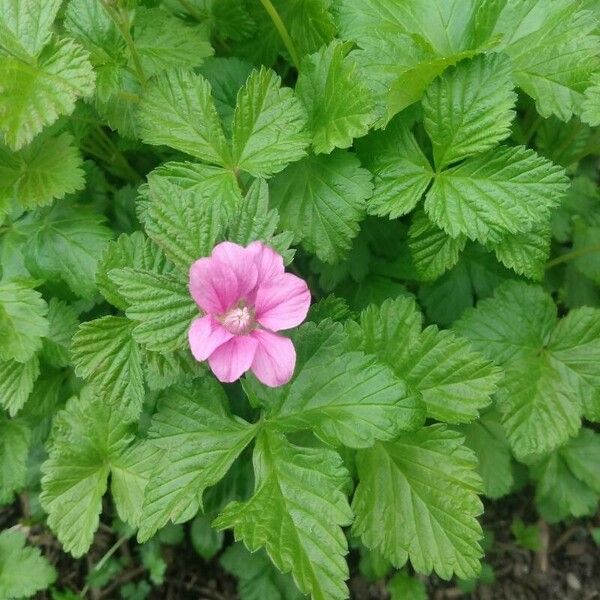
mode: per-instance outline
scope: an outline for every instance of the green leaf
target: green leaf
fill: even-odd
[[[297,95],[306,108],[308,115],[308,127],[312,134],[312,145],[315,153],[329,153],[335,148],[347,148],[351,146],[354,138],[366,135],[374,118],[373,105],[370,92],[361,82],[353,60],[346,56],[351,46],[337,40],[320,49],[317,53],[305,57],[301,65],[296,90]]]
[[[280,211],[282,228],[295,232],[297,238],[308,251],[314,253],[325,262],[335,263],[340,261],[351,247],[351,240],[358,234],[360,221],[364,218],[366,202],[372,191],[369,171],[361,168],[358,159],[349,152],[339,150],[327,156],[309,157],[289,167],[273,180],[271,188],[272,203]]]
[[[3,56],[0,65],[0,87],[4,90],[0,99],[0,130],[4,135],[4,142],[13,150],[18,150],[27,144],[45,127],[55,122],[59,116],[72,113],[78,97],[87,97],[93,92],[95,76],[86,52],[72,40],[53,41],[45,47],[34,63],[25,62],[16,58]]]
[[[511,491],[513,483],[513,474],[510,448],[503,428],[500,422],[500,415],[493,410],[485,413],[477,420],[460,428],[460,432],[465,436],[465,445],[474,451],[478,460],[478,471],[482,478],[485,496],[494,499],[500,498],[506,495]]]
[[[514,114],[513,107],[516,100],[516,95],[513,90],[510,61],[506,55],[498,54],[480,55],[469,60],[465,60],[450,68],[432,82],[423,99],[424,125],[432,141],[434,158],[437,169],[443,168],[450,164],[491,149],[510,134],[510,127]]]
[[[162,274],[172,272],[173,266],[169,263],[161,250],[141,232],[135,232],[130,235],[123,234],[116,240],[109,243],[99,265],[96,277],[96,282],[100,291],[106,300],[118,308],[125,310],[129,305],[120,292],[117,285],[109,278],[110,270],[127,267]]]
[[[166,145],[191,155],[206,162],[216,164],[227,164],[229,160],[229,151],[219,118],[212,98],[210,85],[204,77],[189,70],[177,69],[159,74],[151,83],[145,93],[138,112],[138,118],[141,138],[146,143],[156,145]]]
[[[35,352],[42,348],[42,338],[48,334],[48,322],[45,317],[47,313],[47,305],[40,293],[33,289],[32,282],[22,279],[0,281],[0,338],[2,342],[0,346],[0,360],[14,360],[18,362],[26,362],[30,360]]]
[[[351,505],[356,516],[353,529],[367,547],[379,551],[397,567],[403,566],[409,558],[416,571],[427,574],[434,570],[442,579],[450,579],[453,574],[461,578],[475,577],[480,569],[480,559],[483,555],[479,542],[483,534],[476,517],[482,512],[482,505],[477,495],[481,490],[481,481],[476,472],[477,461],[475,456],[462,442],[462,436],[439,425],[433,425],[411,434],[406,433],[393,442],[376,444],[373,448],[359,452],[357,459],[359,482]]]
[[[42,466],[43,477],[40,501],[48,516],[48,524],[61,542],[65,550],[75,557],[83,556],[91,545],[94,533],[98,526],[102,503],[112,462],[124,452],[132,437],[121,412],[101,401],[94,401],[87,392],[86,397],[70,399],[65,408],[54,417],[52,442],[48,459]]]
[[[190,26],[180,19],[174,17],[164,10],[157,9],[137,9],[133,29],[133,40],[145,74],[150,76],[167,69],[181,67],[193,68],[202,64],[203,60],[213,54],[213,50],[209,42],[206,38],[205,29],[200,26]]]
[[[65,200],[56,203],[49,209],[30,214],[19,225],[21,230],[28,238],[25,247],[26,264],[33,275],[47,280],[62,279],[76,295],[88,299],[92,298],[96,292],[95,277],[99,258],[112,236],[111,230],[104,224],[105,218],[87,207]]]
[[[421,331],[421,315],[417,311],[413,300],[404,298],[394,300],[388,299],[379,307],[371,306],[362,312],[359,330],[355,332],[361,349],[376,356],[393,369],[397,376],[406,381],[413,392],[420,394],[430,417],[451,423],[470,422],[478,416],[480,410],[489,404],[501,372],[471,348],[468,341],[447,331],[439,330],[434,324]]]
[[[518,274],[523,275],[537,281],[543,279],[545,268],[545,264],[550,254],[551,232],[549,223],[545,222],[536,225],[533,229],[524,233],[510,234],[503,237],[499,242],[489,244],[499,261]]]
[[[255,427],[237,417],[232,416],[226,408],[227,402],[223,389],[214,379],[206,378],[192,385],[172,388],[164,393],[150,426],[149,437],[155,445],[162,449],[162,457],[153,470],[145,491],[138,536],[140,542],[147,540],[170,520],[179,523],[193,518],[201,506],[204,490],[223,478],[236,458],[255,436]]]
[[[600,283],[600,255],[595,250],[600,243],[600,222],[597,226],[586,223],[582,218],[576,217],[571,219],[573,226],[572,239],[574,252],[581,253],[579,256],[575,255],[573,263],[578,271],[591,279],[596,283]],[[589,211],[593,211],[595,207],[591,207]]]
[[[113,458],[111,462],[111,491],[117,510],[120,519],[135,527],[139,526],[142,513],[145,489],[151,474],[161,458],[162,453],[160,449],[152,444],[143,440],[133,444],[124,450],[120,455]]]
[[[463,235],[452,237],[432,223],[424,212],[420,210],[414,215],[408,234],[408,244],[414,266],[421,281],[435,280],[446,271],[457,263],[468,239]]]
[[[76,374],[91,383],[98,398],[112,405],[120,405],[128,419],[132,421],[138,418],[141,411],[144,398],[144,385],[140,350],[132,335],[136,323],[122,317],[108,316],[81,324],[73,339],[72,348],[72,359]]]
[[[293,240],[293,233],[289,231],[284,231],[277,233],[279,221],[279,215],[276,209],[269,210],[269,189],[264,179],[256,179],[249,188],[244,200],[240,203],[236,214],[231,220],[227,235],[229,240],[244,246],[255,240],[261,240],[282,254],[287,265],[293,259],[294,251],[289,248]]]
[[[596,360],[600,360],[600,311],[589,308],[573,309],[566,317],[557,322],[556,309],[551,298],[540,288],[516,282],[509,282],[498,288],[493,298],[481,301],[476,309],[468,310],[455,326],[458,332],[470,339],[476,349],[503,366],[506,374],[498,389],[497,403],[502,415],[502,422],[514,453],[519,458],[550,452],[566,442],[579,431],[583,410],[596,400],[600,377],[592,366]]]
[[[138,323],[133,332],[135,340],[148,349],[161,352],[168,352],[184,347],[187,342],[187,333],[193,318],[199,315],[199,310],[191,297],[187,288],[187,278],[170,274],[160,274],[140,269],[122,268],[109,271],[109,277],[129,305],[126,311],[127,317]]]
[[[69,366],[71,361],[70,351],[71,341],[79,325],[78,317],[74,308],[62,301],[52,296],[48,304],[48,313],[47,317],[49,324],[49,330],[47,335],[43,340],[43,347],[42,356],[48,363],[57,368]]]
[[[296,587],[292,578],[289,574],[283,574],[274,567],[266,553],[262,551],[251,553],[240,542],[226,548],[219,561],[222,567],[228,572],[237,578],[237,590],[241,600],[299,600],[306,598]]]
[[[582,111],[581,120],[591,126],[600,126],[600,74],[597,73],[593,76],[591,85],[586,89],[582,106]]]
[[[57,574],[54,568],[41,553],[39,548],[26,546],[26,536],[22,531],[10,529],[0,532],[0,598],[6,599],[30,597],[47,588],[56,580]]]
[[[391,440],[402,430],[415,428],[422,424],[424,414],[415,398],[407,394],[405,384],[386,367],[360,352],[347,352],[347,341],[342,325],[323,320],[319,325],[311,323],[302,326],[293,336],[297,359],[294,379],[288,385],[273,389],[261,385],[255,380],[246,382],[246,389],[267,407],[266,418],[273,427],[282,431],[309,429],[326,441],[355,448],[364,448],[372,445],[375,440]]]
[[[233,116],[236,105],[237,95],[240,89],[245,83],[253,69],[252,64],[233,56],[227,57],[216,57],[208,59],[200,68],[200,72],[211,84],[214,102],[226,132],[230,135]]]
[[[537,482],[536,491],[536,505],[543,518],[552,523],[562,520],[570,516],[579,517],[593,514],[597,509],[600,493],[600,479],[597,467],[600,456],[600,435],[584,427],[575,438],[532,467],[532,475]]]
[[[511,525],[511,531],[517,542],[517,544],[523,548],[536,552],[540,550],[541,544],[541,534],[539,526],[535,524],[531,525],[527,525],[520,519],[514,519]]]
[[[347,553],[347,542],[341,527],[350,525],[352,514],[343,490],[348,482],[348,474],[338,454],[327,448],[304,448],[291,444],[281,435],[264,429],[258,437],[253,458],[256,481],[254,495],[246,502],[234,502],[228,505],[214,523],[218,529],[233,528],[236,541],[241,539],[252,553],[263,546],[276,567],[283,572],[291,572],[300,591],[311,595],[314,600],[341,600],[349,596],[345,581],[348,576],[348,568],[343,556]]]
[[[55,138],[45,135],[38,136],[32,143],[17,152],[12,152],[0,143],[0,203],[14,199],[24,208],[33,208],[51,203],[56,198],[62,198],[66,195],[82,189],[85,183],[82,159],[77,148],[73,144],[73,139],[71,135],[64,133]]]
[[[24,487],[26,481],[27,467],[31,435],[31,430],[22,419],[8,419],[4,414],[0,414],[0,505],[11,503],[15,492]]]
[[[215,208],[213,199],[198,189],[183,189],[163,177],[150,176],[148,180],[148,201],[144,202],[141,217],[147,234],[164,252],[167,257],[187,276],[191,264],[200,257],[209,255],[221,233],[228,213]]]
[[[387,584],[387,588],[390,594],[390,600],[427,600],[428,597],[425,585],[421,580],[410,576],[405,570],[397,573]]]
[[[423,5],[407,0],[367,0],[359,3],[352,0],[342,0],[335,5],[338,26],[342,37],[357,42],[359,49],[354,55],[362,70],[362,76],[376,95],[380,104],[378,125],[385,126],[394,115],[420,99],[429,84],[448,67],[477,53],[473,31],[473,3],[459,0],[435,0]]]
[[[12,54],[25,61],[35,58],[50,40],[53,32],[52,27],[61,4],[61,0],[0,0],[0,44],[8,53]]]
[[[4,361],[0,362],[0,406],[7,410],[11,416],[15,416],[21,409],[29,397],[33,389],[34,384],[39,375],[39,361],[35,354],[26,362],[17,362],[13,360]]]
[[[394,219],[413,210],[430,184],[433,174],[431,166],[418,144],[408,124],[397,118],[387,126],[385,131],[372,133],[358,145],[359,155],[365,166],[373,173],[374,182],[373,194],[367,205],[368,214],[387,217]]]
[[[192,522],[190,529],[190,539],[194,549],[205,561],[209,561],[214,558],[216,554],[220,552],[224,543],[224,537],[223,533],[212,528],[211,523],[211,519],[205,515],[197,515]],[[223,558],[220,563],[223,564]],[[231,545],[228,549],[230,551]]]
[[[232,124],[232,146],[233,162],[237,167],[257,177],[267,177],[284,169],[287,164],[298,160],[306,155],[305,149],[310,139],[304,129],[306,122],[306,113],[291,89],[281,86],[281,79],[271,70],[262,68],[252,72],[245,85],[239,91]]]
[[[483,242],[497,240],[508,233],[527,232],[534,224],[547,220],[551,210],[557,206],[566,190],[568,181],[563,170],[525,147],[499,147],[493,150],[470,159],[437,175],[425,201],[425,209],[431,220],[453,237],[463,234],[471,239]]]
[[[217,167],[197,163],[181,162],[168,162],[155,169],[148,177],[151,189],[153,183],[158,179],[165,179],[170,183],[186,191],[190,191],[202,198],[203,211],[207,213],[206,218],[217,222],[230,221],[232,217],[242,202],[242,195],[235,175],[232,171]]]
[[[597,19],[592,12],[582,9],[582,2],[544,2],[511,0],[498,5],[503,9],[496,19],[491,36],[502,36],[500,46],[512,59],[515,82],[536,101],[536,109],[544,118],[553,114],[564,121],[568,121],[572,115],[581,113],[585,90],[591,82],[593,74],[600,68],[598,53]]]

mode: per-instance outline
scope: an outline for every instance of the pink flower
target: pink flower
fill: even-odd
[[[259,241],[245,247],[229,242],[222,242],[215,247],[210,257],[199,259],[190,267],[189,292],[206,315],[194,320],[188,333],[191,351],[198,361],[208,360],[211,369],[221,382],[233,382],[250,369],[262,383],[272,387],[284,385],[292,378],[297,355],[291,340],[274,332],[298,326],[306,317],[311,299],[306,282],[293,274],[284,273],[283,257]]]

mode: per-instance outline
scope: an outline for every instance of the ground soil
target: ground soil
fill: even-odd
[[[510,532],[510,526],[515,517],[529,523],[537,522],[530,493],[526,492],[487,505],[482,525],[494,534],[494,542],[486,557],[495,574],[495,582],[490,585],[480,585],[474,592],[464,593],[455,583],[441,581],[435,576],[423,577],[431,600],[449,600],[456,599],[479,600],[600,600],[600,549],[590,536],[590,529],[600,526],[600,513],[594,518],[553,525],[538,521],[542,534],[542,546],[536,553],[518,546]],[[221,569],[217,559],[205,563],[193,550],[188,540],[176,546],[164,546],[163,556],[168,566],[164,585],[153,588],[150,600],[237,600],[235,580]],[[81,591],[84,587],[86,573],[104,554],[115,541],[115,536],[107,526],[101,525],[90,552],[84,559],[74,560],[63,552],[54,537],[41,526],[25,527],[31,543],[38,545],[59,571],[59,588]],[[136,582],[148,575],[133,554],[134,542],[120,546],[118,555],[130,558],[131,566],[123,571],[103,589],[88,592],[87,597],[93,600],[119,600],[119,587],[129,581]],[[350,587],[353,600],[388,600],[385,581],[368,582],[358,573],[356,556],[350,555],[351,574]],[[21,503],[0,509],[0,529],[23,523]],[[36,597],[40,600],[51,600],[49,593],[41,593]]]

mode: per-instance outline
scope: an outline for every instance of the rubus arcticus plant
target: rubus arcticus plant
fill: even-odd
[[[0,0],[0,504],[17,507],[0,520],[0,598],[20,598],[54,585],[55,598],[70,598],[68,588],[28,534],[29,526],[46,526],[73,558],[87,554],[101,522],[122,537],[100,562],[106,567],[119,544],[135,535],[153,584],[165,576],[154,544],[176,525],[192,521],[192,540],[205,559],[220,553],[223,567],[238,577],[241,598],[339,600],[348,598],[349,546],[390,580],[392,598],[425,597],[420,573],[474,580],[481,571],[483,502],[532,486],[538,513],[548,523],[595,513],[600,491],[600,305],[600,3],[586,0]],[[126,592],[144,598],[148,583]]]

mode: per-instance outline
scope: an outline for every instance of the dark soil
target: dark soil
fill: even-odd
[[[473,600],[600,600],[600,550],[590,535],[591,528],[600,526],[600,512],[594,519],[583,519],[556,525],[538,522],[542,535],[542,546],[536,553],[518,546],[510,532],[511,524],[516,517],[528,523],[536,523],[536,517],[529,494],[523,494],[487,504],[483,524],[484,528],[493,534],[494,541],[485,558],[495,573],[495,582],[489,585],[479,585],[474,592],[465,593],[453,582],[445,582],[434,576],[422,578],[428,588],[429,598],[435,600],[467,599]],[[150,600],[237,600],[235,580],[222,570],[217,559],[207,562],[200,559],[187,539],[183,544],[163,547],[163,557],[168,565],[164,585],[152,589]],[[90,553],[84,559],[74,560],[62,552],[58,543],[50,533],[40,526],[24,527],[31,543],[38,546],[59,571],[58,589],[80,592],[84,588],[86,575],[117,539],[108,526],[101,525]],[[86,596],[92,600],[116,600],[120,598],[119,587],[128,582],[136,582],[149,576],[135,554],[135,542],[122,544],[115,556],[125,559],[129,565],[101,590],[91,590]],[[356,556],[350,555],[350,562],[353,573],[349,583],[353,600],[385,600],[389,598],[384,581],[368,582],[358,573]],[[21,521],[22,507],[16,504],[0,510],[0,529],[16,525]],[[49,593],[39,593],[39,600],[51,600]]]

